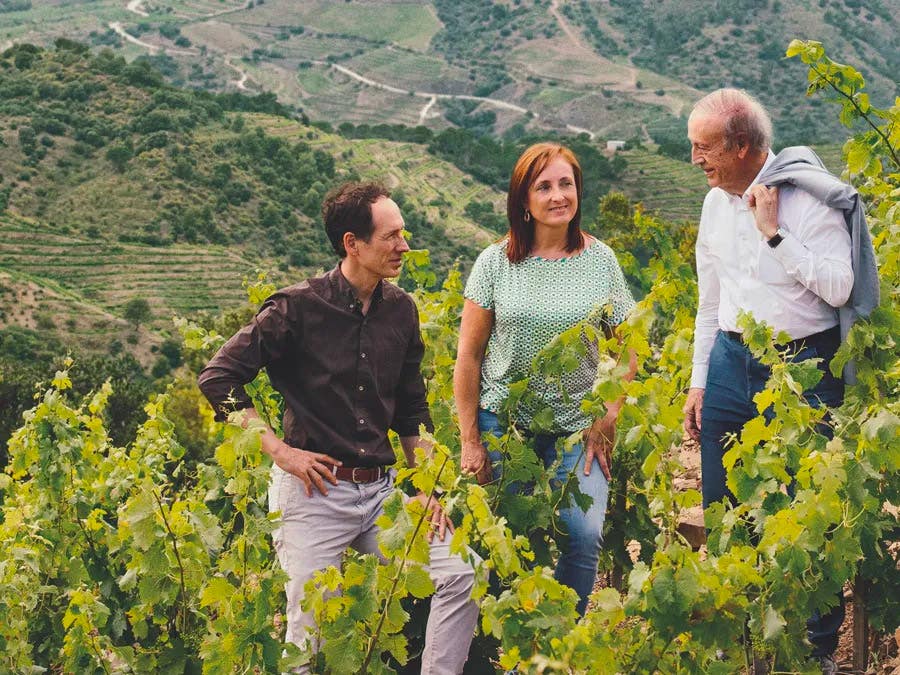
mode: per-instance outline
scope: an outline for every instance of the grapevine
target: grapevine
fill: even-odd
[[[529,436],[514,426],[492,443],[512,469],[500,485],[479,486],[459,471],[459,443],[452,397],[452,373],[462,295],[461,273],[454,268],[436,290],[426,251],[411,251],[404,271],[418,305],[427,352],[423,364],[434,425],[432,452],[417,451],[417,466],[407,468],[398,449],[397,488],[379,521],[383,564],[375,556],[349,556],[342,567],[323,570],[307,585],[306,605],[317,616],[317,649],[306,654],[283,642],[283,574],[275,559],[270,536],[278,524],[265,503],[271,461],[260,451],[260,425],[235,419],[206,431],[215,454],[195,464],[184,462],[185,450],[166,409],[182,381],[146,402],[147,419],[130,442],[118,447],[105,429],[104,410],[112,388],[107,384],[83,400],[73,396],[67,363],[40,392],[9,443],[9,463],[0,481],[3,496],[0,547],[0,671],[21,673],[50,668],[70,672],[276,672],[305,662],[327,673],[393,673],[414,658],[409,601],[428,597],[435,590],[423,568],[429,559],[421,505],[401,493],[419,491],[439,499],[456,524],[450,547],[477,567],[475,595],[481,606],[480,640],[492,640],[494,667],[524,672],[595,673],[637,672],[730,673],[748,667],[755,654],[782,672],[806,669],[805,620],[813,608],[826,609],[846,582],[870,589],[864,601],[872,627],[892,631],[900,622],[896,550],[888,545],[897,535],[900,498],[900,372],[896,336],[900,334],[900,165],[900,105],[878,110],[869,104],[859,72],[828,59],[819,43],[793,41],[787,52],[810,65],[810,94],[830,90],[838,96],[844,123],[861,120],[866,128],[846,143],[847,172],[866,204],[882,282],[881,306],[855,326],[830,367],[837,373],[850,358],[857,363],[858,383],[848,388],[844,405],[828,413],[809,407],[799,392],[818,376],[814,364],[785,362],[770,328],[743,317],[749,346],[773,372],[757,402],[759,413],[725,455],[729,487],[739,498],[739,505],[716,504],[706,511],[707,547],[696,551],[677,529],[681,512],[701,502],[697,490],[675,490],[684,398],[689,379],[696,283],[690,260],[692,233],[637,209],[628,230],[607,233],[615,251],[641,244],[655,255],[646,265],[623,254],[624,271],[646,293],[614,340],[595,333],[603,355],[595,389],[581,405],[592,414],[603,414],[605,401],[622,398],[601,572],[617,583],[596,591],[586,617],[577,619],[574,592],[553,580],[555,511],[569,500],[585,500],[567,484],[554,485],[531,449]],[[559,336],[536,362],[537,375],[552,383],[581,357],[583,327]],[[177,321],[192,363],[202,363],[222,342],[225,323],[202,325]],[[258,409],[277,430],[282,403],[263,374],[250,389]],[[260,304],[274,288],[262,277],[246,284],[251,307]],[[623,380],[622,349],[634,351],[639,365],[634,382]],[[522,383],[511,386],[511,407],[530,394]],[[505,489],[511,480],[531,487],[515,494]]]

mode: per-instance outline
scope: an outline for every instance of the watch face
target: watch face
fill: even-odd
[[[767,240],[767,244],[772,248],[777,247],[781,242],[783,238],[779,229],[771,238]]]

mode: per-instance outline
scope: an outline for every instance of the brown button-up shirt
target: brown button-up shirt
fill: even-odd
[[[220,421],[231,411],[253,406],[243,387],[265,367],[273,387],[283,395],[285,406],[283,425],[285,442],[296,448],[324,453],[342,461],[345,465],[362,467],[394,464],[395,457],[387,436],[388,429],[394,429],[401,437],[418,435],[420,423],[432,428],[420,366],[424,351],[416,306],[407,292],[384,280],[376,288],[366,315],[361,312],[362,305],[338,266],[326,274],[280,290],[268,298],[252,322],[229,339],[199,375],[199,387],[211,403]]]

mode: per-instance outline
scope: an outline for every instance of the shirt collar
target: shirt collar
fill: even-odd
[[[758,173],[746,190],[741,196],[741,201],[748,202],[750,191],[754,185],[756,185],[759,181],[760,176],[764,173],[775,159],[776,156],[773,151],[769,148],[766,160]]]
[[[328,274],[329,283],[335,296],[335,300],[341,301],[349,307],[362,306],[353,287],[342,273],[340,260],[336,265]],[[384,280],[380,280],[374,289],[371,302],[371,306],[373,306],[381,301],[383,294],[383,288]]]

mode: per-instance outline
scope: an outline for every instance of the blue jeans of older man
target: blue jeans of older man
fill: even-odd
[[[703,506],[728,498],[734,503],[734,497],[726,487],[726,472],[722,464],[728,435],[739,433],[746,422],[758,415],[753,397],[764,389],[771,371],[754,357],[740,339],[719,330],[710,355],[709,370],[701,416],[701,461]],[[839,331],[836,327],[797,342],[796,349],[791,352],[791,357],[795,362],[819,357],[823,377],[815,387],[805,392],[804,396],[811,406],[837,407],[843,402],[844,383],[831,374],[828,367],[840,343]],[[815,611],[807,623],[808,638],[813,646],[812,655],[816,657],[831,654],[837,647],[838,632],[845,614],[842,594],[839,604],[825,614]],[[831,429],[823,428],[823,433],[829,433]]]
[[[577,608],[579,615],[584,615],[596,578],[609,490],[608,483],[596,461],[588,477],[584,475],[585,457],[580,443],[563,452],[561,461],[556,470],[555,479],[563,483],[573,471],[578,481],[579,490],[592,499],[592,503],[586,512],[575,504],[560,510],[560,519],[566,529],[567,539],[561,546],[562,550],[554,574],[557,581],[574,589],[579,597]],[[534,448],[545,467],[550,467],[557,459],[557,442],[561,436],[539,434],[534,437]],[[506,432],[495,413],[481,408],[478,417],[480,433],[491,433],[498,437]],[[502,471],[503,454],[492,450],[488,456],[492,463],[495,479],[499,478]]]

